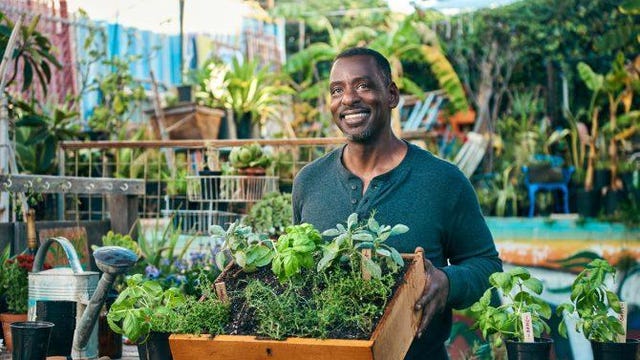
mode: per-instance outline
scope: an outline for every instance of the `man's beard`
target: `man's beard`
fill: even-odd
[[[366,143],[368,142],[372,139],[373,129],[369,127],[367,128],[361,132],[356,134],[351,134],[346,136],[349,141],[351,141],[359,143]]]

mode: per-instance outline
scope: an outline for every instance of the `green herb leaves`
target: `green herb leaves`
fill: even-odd
[[[398,224],[392,227],[388,225],[381,225],[375,220],[373,214],[365,223],[358,223],[358,214],[352,213],[347,220],[347,227],[337,223],[336,228],[325,230],[323,236],[333,237],[332,241],[322,247],[323,255],[317,266],[317,271],[322,271],[328,268],[337,260],[349,263],[354,269],[360,261],[373,278],[380,278],[382,274],[381,265],[385,265],[392,270],[405,265],[402,258],[397,250],[384,243],[389,237],[406,233],[409,229],[406,225]],[[372,254],[371,258],[362,255],[362,249],[370,249]]]
[[[484,338],[494,336],[493,341],[494,346],[500,346],[505,339],[513,339],[524,340],[524,331],[522,325],[521,318],[524,313],[530,313],[532,322],[534,337],[540,337],[544,331],[549,333],[550,329],[545,320],[551,317],[551,308],[545,301],[538,297],[542,292],[543,286],[541,281],[531,276],[525,268],[517,267],[506,272],[493,273],[489,279],[491,286],[478,301],[472,305],[470,309],[476,320],[474,327],[480,329]],[[491,305],[491,292],[496,289],[500,291],[505,299],[503,304],[496,307]]]
[[[255,234],[250,226],[238,222],[231,224],[226,232],[221,226],[213,225],[210,230],[211,236],[224,239],[222,249],[216,256],[216,264],[222,271],[230,257],[247,273],[271,263],[273,272],[281,282],[301,273],[302,269],[314,269],[321,273],[333,266],[347,265],[353,271],[358,272],[362,268],[375,279],[381,278],[385,269],[394,272],[400,267],[404,266],[404,262],[398,251],[384,242],[390,237],[402,234],[410,230],[407,226],[400,224],[393,226],[378,224],[373,215],[363,223],[358,223],[358,216],[355,212],[348,217],[346,226],[337,223],[336,228],[324,231],[322,235],[334,237],[332,241],[324,243],[319,231],[310,224],[289,225],[275,243],[264,234]],[[363,250],[370,251],[371,257],[363,255]]]
[[[179,289],[172,287],[164,291],[159,282],[145,279],[142,274],[137,274],[127,278],[127,288],[121,292],[116,300],[111,306],[107,318],[110,328],[117,333],[122,334],[135,343],[141,343],[145,342],[150,331],[172,331],[172,324],[176,324],[174,310],[186,301]]]
[[[272,262],[272,272],[282,281],[300,272],[302,268],[312,269],[314,266],[314,253],[322,240],[320,233],[311,224],[301,224],[287,227],[284,234],[279,237],[275,247],[276,253]]]
[[[225,232],[223,228],[217,225],[211,227],[210,232],[213,237],[219,237],[224,239],[224,243],[221,249],[216,256],[216,264],[220,270],[223,270],[228,260],[227,256],[230,255],[237,264],[247,272],[255,271],[259,267],[267,266],[271,261],[274,255],[272,242],[264,235],[254,233],[251,227],[235,222],[229,226],[228,230]]]
[[[615,342],[618,335],[624,334],[624,329],[614,313],[619,314],[621,310],[620,301],[616,294],[608,289],[606,283],[607,278],[615,276],[616,270],[606,260],[596,259],[589,263],[586,267],[576,278],[571,288],[570,302],[561,304],[556,311],[561,316],[565,310],[571,316],[577,316],[576,330],[583,333],[588,339],[600,342]],[[567,327],[564,317],[559,326],[559,332],[562,336],[567,337]]]

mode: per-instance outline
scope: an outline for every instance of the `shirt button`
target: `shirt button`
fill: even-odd
[[[357,200],[356,199],[352,199],[351,202],[351,203],[355,205],[357,202]]]
[[[357,188],[357,186],[355,185],[351,185],[351,189],[354,190],[358,189]]]

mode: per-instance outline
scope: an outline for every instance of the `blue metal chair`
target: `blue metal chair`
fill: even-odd
[[[529,217],[533,217],[535,208],[536,194],[539,191],[549,191],[553,192],[558,191],[562,192],[563,204],[563,209],[564,213],[569,213],[568,196],[568,185],[572,175],[575,170],[574,166],[564,167],[563,166],[564,161],[559,156],[541,155],[537,155],[533,158],[538,161],[549,161],[552,168],[561,168],[562,174],[562,178],[560,181],[544,182],[532,182],[530,179],[530,172],[528,166],[523,166],[522,169],[524,176],[525,185],[528,189],[529,203]],[[555,201],[556,209],[559,202]]]

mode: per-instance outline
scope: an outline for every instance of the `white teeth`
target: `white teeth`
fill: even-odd
[[[344,116],[344,119],[347,120],[360,120],[366,118],[368,115],[368,113],[357,113],[355,114],[349,114]]]

